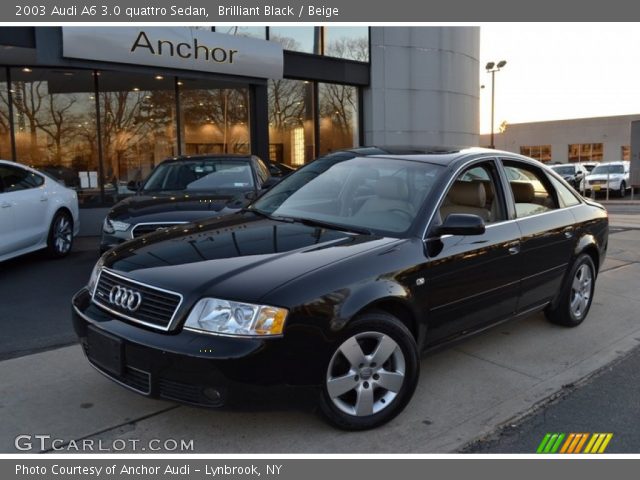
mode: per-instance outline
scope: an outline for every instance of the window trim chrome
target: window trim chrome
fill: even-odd
[[[161,331],[167,332],[173,329],[180,309],[183,303],[184,299],[183,295],[177,292],[150,285],[139,281],[134,280],[124,276],[120,275],[103,266],[98,275],[92,296],[92,302],[101,308],[112,314],[138,324],[144,325]],[[166,327],[164,327],[131,317],[120,312],[116,311],[100,302],[95,298],[95,294],[102,275],[105,271],[109,274],[126,281],[154,290],[178,296],[180,300],[173,314]]]
[[[544,164],[538,165],[531,161],[525,158],[519,158],[508,155],[501,156],[497,155],[489,157],[479,157],[469,160],[455,170],[448,182],[446,186],[441,193],[436,204],[438,208],[434,208],[422,234],[422,241],[431,240],[438,237],[426,237],[430,226],[446,194],[461,171],[468,167],[477,161],[483,161],[492,160],[497,161],[503,159],[522,162],[538,168],[543,167],[544,169]],[[518,217],[497,222],[486,225],[485,229],[500,225],[505,225],[505,224],[552,213],[562,210],[567,210],[585,205],[585,199],[581,197],[578,204],[565,207],[560,207],[555,209],[524,217]],[[505,166],[501,165],[502,169]]]

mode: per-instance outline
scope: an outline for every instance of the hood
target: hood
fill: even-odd
[[[612,179],[617,179],[624,178],[626,174],[620,173],[612,173],[610,174],[591,174],[586,177],[587,180],[607,180],[607,178]]]
[[[187,193],[183,192],[165,192],[143,193],[126,198],[114,206],[109,213],[109,219],[131,223],[137,221],[190,221],[214,215],[219,216],[241,208],[250,201],[246,198],[246,191],[223,193]]]
[[[300,224],[269,220],[249,212],[241,212],[222,218],[218,218],[192,224],[173,227],[126,243],[109,252],[105,257],[105,266],[137,281],[182,293],[186,296],[193,296],[193,301],[202,296],[208,296],[257,303],[270,291],[300,276],[378,247],[382,247],[399,240],[374,235],[358,234]]]

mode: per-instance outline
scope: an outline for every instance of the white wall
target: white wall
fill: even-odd
[[[497,149],[520,153],[520,146],[552,145],[552,162],[568,162],[568,144],[603,143],[603,161],[610,161],[621,160],[621,146],[630,144],[630,135],[631,121],[640,120],[640,115],[625,115],[623,116],[603,117],[517,124],[507,125],[505,133],[495,133],[495,145]],[[486,146],[490,144],[490,135],[482,134],[480,140],[480,145]]]
[[[365,145],[477,145],[479,129],[479,59],[480,29],[476,27],[371,27],[371,86],[364,91],[364,127]]]

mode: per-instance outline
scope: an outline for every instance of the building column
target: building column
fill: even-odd
[[[480,27],[372,27],[370,35],[371,83],[363,92],[364,126],[365,145],[402,145],[413,146],[436,145],[477,145],[479,140],[479,57]]]

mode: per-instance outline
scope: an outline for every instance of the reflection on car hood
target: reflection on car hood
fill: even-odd
[[[144,221],[190,221],[217,214],[222,214],[239,209],[249,203],[245,196],[246,191],[240,191],[236,193],[223,194],[219,193],[196,193],[174,192],[145,193],[129,197],[116,204],[109,213],[109,218],[130,223]]]
[[[109,252],[105,258],[105,266],[136,280],[170,290],[201,296],[211,296],[258,303],[265,294],[279,286],[304,274],[377,247],[381,247],[398,240],[372,235],[362,235],[293,223],[277,222],[245,212],[192,224],[173,227],[126,243]]]

